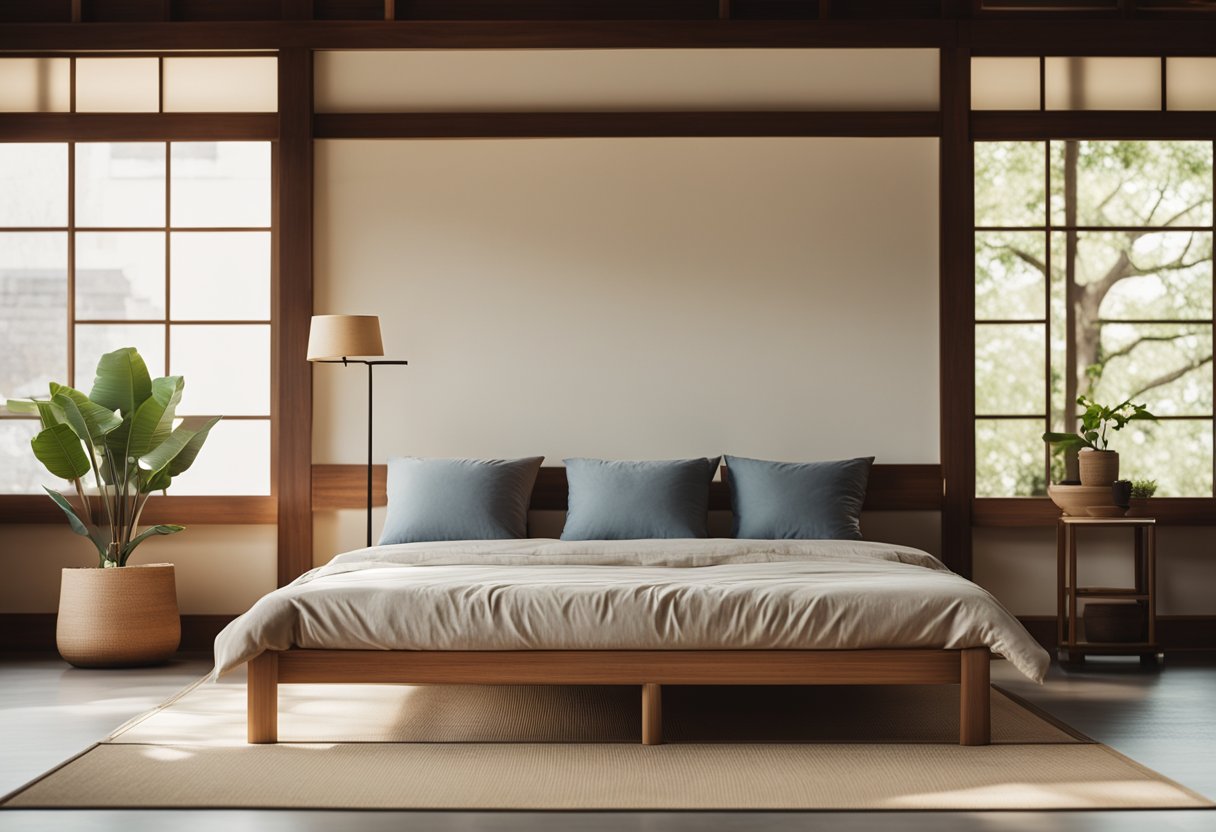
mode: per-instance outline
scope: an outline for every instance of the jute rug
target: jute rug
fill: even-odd
[[[639,745],[640,695],[636,687],[528,687],[283,686],[280,690],[280,745],[245,745],[243,679],[197,685],[3,802],[5,808],[226,807],[369,809],[763,809],[924,810],[1204,808],[1211,802],[993,690],[993,746],[967,749],[956,745],[958,694],[955,687],[664,688],[665,746]]]

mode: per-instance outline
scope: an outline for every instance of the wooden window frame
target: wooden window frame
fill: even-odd
[[[278,522],[280,395],[274,380],[278,364],[279,310],[275,301],[281,296],[278,254],[282,236],[277,195],[280,176],[278,113],[75,113],[75,58],[80,57],[131,57],[131,53],[102,52],[82,54],[25,51],[5,53],[1,57],[56,57],[72,59],[71,111],[66,113],[7,113],[0,115],[0,142],[42,142],[67,144],[69,156],[69,201],[74,201],[75,144],[91,142],[137,142],[166,144],[165,225],[149,229],[166,234],[166,307],[163,320],[149,321],[165,327],[166,368],[170,358],[168,342],[172,325],[253,324],[270,326],[272,390],[269,416],[229,417],[241,421],[253,418],[270,422],[270,493],[265,495],[156,495],[149,499],[143,517],[147,523],[174,522],[201,524],[272,524]],[[270,143],[272,198],[270,227],[240,227],[241,232],[271,233],[271,315],[268,321],[174,321],[169,304],[170,279],[167,247],[172,229],[168,210],[171,143],[193,141],[265,141]],[[42,494],[1,494],[0,499],[0,523],[62,524],[62,512]],[[68,319],[68,372],[74,378],[76,324],[74,282],[74,257],[69,250],[67,311]],[[156,57],[161,63],[160,106],[163,110],[163,59],[168,56],[278,56],[274,51],[252,52],[140,52],[139,57]],[[68,226],[42,229],[71,233],[79,230],[69,209]],[[100,323],[130,324],[134,321],[90,321],[84,325]],[[189,228],[182,233],[214,231],[216,228]],[[106,228],[107,232],[145,229]]]
[[[1155,54],[1145,55],[1142,50],[1090,51],[1083,49],[1042,51],[1038,54],[1003,49],[994,52],[1003,56],[1040,57],[1040,109],[1036,111],[971,111],[969,152],[974,165],[974,142],[1044,141],[1047,212],[1050,211],[1050,142],[1066,140],[1211,140],[1216,155],[1216,112],[1169,111],[1166,90],[1166,58],[1179,56],[1212,57],[1211,45],[1207,49],[1187,51],[1158,50]],[[1160,110],[1126,111],[1045,111],[1043,58],[1048,54],[1086,56],[1093,54],[1124,54],[1160,58],[1162,91]],[[975,414],[974,386],[966,402],[954,401],[951,409],[960,416],[963,406],[970,411],[971,431],[967,441],[971,448],[971,526],[980,527],[1050,526],[1056,523],[1059,511],[1047,497],[975,497],[974,460],[975,420],[985,418],[1014,418],[997,414]],[[1216,495],[1204,497],[1153,498],[1153,513],[1161,525],[1199,526],[1216,525]],[[956,317],[956,325],[974,327],[982,322],[974,318],[974,261],[971,267],[971,307],[966,321]],[[1049,212],[1043,227],[1015,229],[1021,231],[1043,231],[1050,242],[1050,233],[1064,227],[1052,225]],[[1211,319],[1186,322],[1211,325],[1216,336],[1216,308]],[[979,229],[973,222],[968,231],[968,245],[974,250],[974,233]],[[1216,432],[1216,417],[1170,417],[1164,419],[1212,420]],[[1212,225],[1195,228],[1216,235],[1216,215]],[[1156,227],[1152,230],[1186,230],[1190,228]],[[1049,387],[1046,407],[1050,418],[1051,403]],[[1050,311],[1048,307],[1046,324],[1050,340]],[[974,374],[974,346],[969,371]],[[1051,282],[1048,275],[1046,290],[1050,298]],[[1046,382],[1050,386],[1050,363]]]

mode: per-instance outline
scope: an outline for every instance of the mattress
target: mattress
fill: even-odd
[[[362,650],[637,650],[959,648],[987,646],[1031,679],[1041,682],[1050,658],[1010,612],[984,589],[950,571],[932,555],[914,548],[866,541],[769,541],[722,539],[599,541],[520,540],[419,543],[372,547],[343,554],[262,598],[225,628],[216,641],[214,678],[265,651],[295,648]]]

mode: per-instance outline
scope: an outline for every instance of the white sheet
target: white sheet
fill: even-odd
[[[267,649],[310,648],[385,650],[685,649],[780,649],[959,648],[986,646],[1010,660],[1024,675],[1041,682],[1050,659],[1018,621],[985,590],[947,570],[935,557],[916,549],[890,544],[856,541],[655,540],[570,542],[528,539],[507,541],[469,541],[381,546],[346,553],[266,596],[224,629],[215,642],[216,677]]]

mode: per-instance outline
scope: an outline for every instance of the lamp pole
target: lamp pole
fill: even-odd
[[[351,359],[344,357],[340,359],[314,359],[315,363],[332,363],[347,366],[351,364],[362,364],[367,366],[368,374],[367,441],[366,502],[366,546],[372,546],[373,471],[373,425],[374,421],[373,374],[374,367],[382,365],[409,365],[407,360],[381,360]]]

